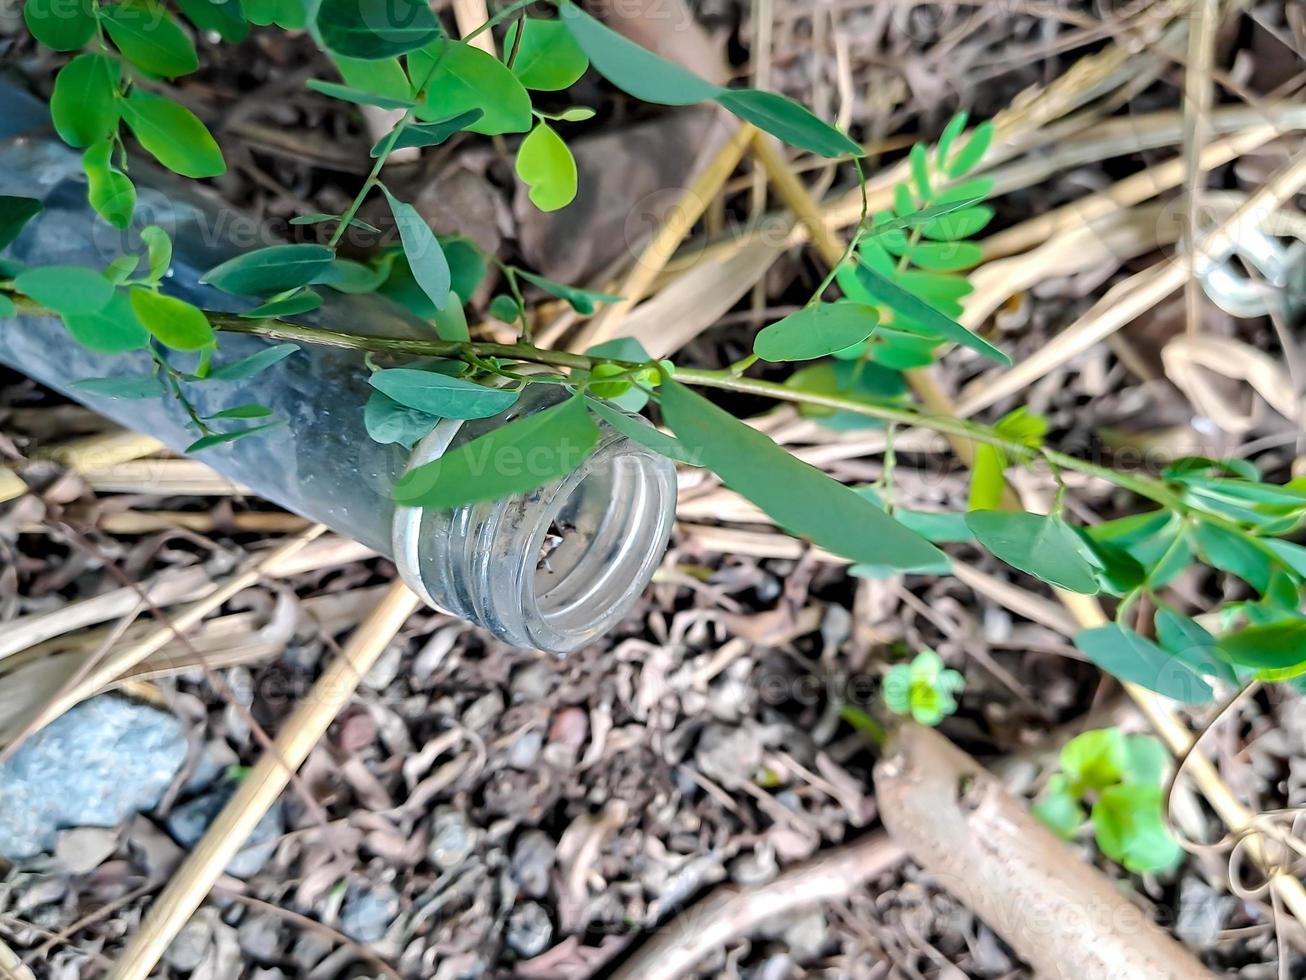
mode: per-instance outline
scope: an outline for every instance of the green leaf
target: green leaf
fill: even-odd
[[[420,48],[441,36],[443,30],[425,0],[320,0],[314,22],[315,32],[324,47],[334,54],[366,60],[375,60],[395,56]]]
[[[1183,852],[1166,829],[1162,812],[1162,792],[1159,787],[1139,784],[1122,784],[1110,788],[1103,792],[1092,808],[1091,818],[1097,843],[1103,853],[1132,872],[1141,874],[1168,870],[1178,864]]]
[[[378,391],[373,391],[367,401],[364,412],[364,425],[371,439],[381,445],[398,444],[410,448],[429,433],[440,420],[435,416],[401,405]]]
[[[319,224],[330,222],[336,223],[340,221],[341,216],[337,215],[321,213],[312,213],[304,215],[297,216],[290,219],[289,224],[298,226]],[[381,230],[370,224],[359,219],[355,218],[350,220],[349,226],[377,235],[381,235]]]
[[[200,280],[229,293],[248,296],[267,296],[311,283],[334,261],[335,255],[331,249],[319,244],[289,244],[265,247],[237,256],[208,271]]]
[[[486,418],[499,414],[513,405],[520,396],[520,389],[492,388],[439,373],[405,368],[397,368],[374,372],[369,379],[371,386],[400,404],[435,416],[462,419]]]
[[[178,0],[178,5],[187,18],[200,30],[217,33],[223,40],[231,44],[237,44],[245,40],[249,34],[249,27],[241,5],[241,0]]]
[[[1203,559],[1207,564],[1243,579],[1260,593],[1264,593],[1268,587],[1274,563],[1272,555],[1259,542],[1244,534],[1235,532],[1201,521],[1193,533]]]
[[[978,541],[997,557],[1009,564],[1047,583],[1081,594],[1092,595],[1099,591],[1095,573],[1094,556],[1071,527],[1058,517],[1026,513],[989,510],[968,513],[966,520]]]
[[[375,94],[410,105],[413,99],[412,85],[398,59],[393,57],[376,60],[367,60],[338,56],[334,60],[344,82],[351,89]]]
[[[977,126],[970,138],[947,167],[947,173],[952,177],[959,177],[971,171],[980,161],[991,145],[994,133],[994,125],[990,120]]]
[[[467,129],[479,120],[485,114],[481,108],[472,108],[444,119],[426,123],[405,123],[393,146],[395,150],[414,147],[425,147],[439,145],[456,133]],[[369,154],[374,158],[379,157],[389,138],[384,137],[374,144]]]
[[[141,287],[134,287],[130,292],[131,305],[137,316],[153,336],[166,346],[181,351],[194,351],[213,345],[215,341],[214,331],[207,318],[202,311],[186,301]]]
[[[259,433],[279,426],[281,422],[272,422],[222,433],[218,433],[207,435],[190,444],[184,451],[188,453],[195,453]]]
[[[88,184],[88,201],[99,216],[115,228],[126,229],[130,224],[136,206],[136,190],[130,178],[113,166],[111,160],[113,145],[108,139],[88,148],[83,155],[82,163]]]
[[[907,386],[901,374],[876,365],[859,361],[829,360],[805,366],[795,371],[785,382],[785,387],[815,395],[834,396],[868,405],[887,405],[901,402]],[[805,417],[814,419],[823,426],[839,431],[883,427],[883,421],[848,410],[839,410],[820,405],[799,403],[798,410]]]
[[[883,302],[901,316],[942,337],[968,347],[1001,364],[1011,364],[1010,358],[1003,352],[874,269],[865,262],[861,262],[856,269],[857,280],[873,297]]]
[[[451,290],[448,302],[443,310],[436,310],[433,318],[437,334],[441,340],[452,342],[466,342],[470,340],[470,333],[463,304],[457,293]]]
[[[1211,687],[1188,666],[1137,633],[1118,624],[1113,623],[1079,632],[1074,638],[1075,645],[1098,667],[1121,680],[1139,685],[1167,697],[1189,704],[1209,703],[1214,697]]]
[[[599,73],[620,90],[640,101],[666,105],[689,105],[715,98],[721,92],[721,88],[652,53],[609,28],[570,2],[563,2],[559,8],[560,18]]]
[[[118,92],[120,79],[119,63],[105,55],[88,53],[79,55],[65,65],[57,74],[50,102],[51,117],[56,130],[63,141],[74,147],[84,147],[108,139],[117,129],[119,118]]]
[[[503,46],[505,52],[517,51],[511,70],[525,88],[541,91],[559,91],[567,89],[583,75],[588,67],[588,60],[580,46],[565,25],[559,21],[527,17],[509,27]],[[518,45],[517,37],[520,29],[521,37]]]
[[[75,315],[93,313],[103,309],[114,296],[114,287],[108,280],[94,270],[78,266],[43,266],[25,270],[15,277],[15,289],[36,302],[58,313]]]
[[[323,302],[321,295],[310,289],[301,288],[288,295],[273,299],[239,315],[247,319],[274,318],[285,318],[311,312],[321,307]]]
[[[135,273],[140,264],[140,257],[129,253],[120,256],[109,263],[104,270],[104,277],[115,285],[122,285]]]
[[[1007,486],[1005,471],[1008,461],[999,448],[985,444],[976,444],[971,471],[970,487],[967,506],[969,511],[996,511],[1002,506],[1003,498]]]
[[[1237,684],[1237,676],[1227,664],[1216,656],[1217,639],[1192,619],[1164,606],[1157,609],[1154,620],[1158,644],[1167,652],[1174,656],[1203,676],[1216,678],[1231,684]]]
[[[74,382],[69,386],[73,391],[93,396],[104,397],[115,399],[141,399],[162,397],[167,393],[162,381],[155,375],[121,376],[87,379]]]
[[[1147,735],[1131,735],[1126,737],[1127,764],[1123,782],[1157,786],[1161,785],[1170,764],[1170,756],[1164,745],[1155,737]]]
[[[1128,765],[1129,757],[1125,736],[1117,727],[1085,731],[1069,741],[1060,752],[1060,766],[1070,781],[1070,791],[1078,795],[1087,790],[1102,790],[1121,781]]]
[[[548,293],[564,300],[577,312],[583,315],[590,315],[594,313],[596,303],[619,302],[623,297],[603,292],[572,287],[521,269],[515,269],[515,274]]]
[[[141,230],[142,241],[147,245],[148,261],[148,277],[151,282],[158,283],[167,275],[172,263],[173,251],[171,239],[163,228],[156,225],[151,225]]]
[[[414,279],[437,310],[442,310],[448,302],[451,288],[451,273],[440,244],[423,218],[412,206],[396,199],[383,184],[382,190],[388,201],[400,234],[403,250]]]
[[[1306,547],[1292,542],[1270,538],[1263,538],[1259,541],[1273,553],[1278,562],[1299,580],[1306,579]]]
[[[945,126],[936,145],[936,161],[941,167],[947,163],[951,149],[955,141],[964,130],[969,117],[968,113],[963,110],[954,115]]]
[[[575,161],[568,147],[552,128],[543,122],[538,122],[518,148],[515,166],[517,175],[529,189],[530,200],[542,213],[559,210],[572,202],[576,196],[578,175]]]
[[[488,306],[489,315],[511,325],[521,314],[521,308],[514,297],[504,294],[493,296]]]
[[[203,417],[207,420],[244,420],[269,417],[273,414],[272,409],[257,403],[249,403],[226,409]]]
[[[857,562],[885,565],[906,570],[937,564],[944,555],[855,492],[781,449],[769,438],[668,377],[661,386],[661,404],[666,422],[688,451],[790,532],[809,539],[819,546]]]
[[[952,241],[972,237],[980,231],[992,220],[994,213],[992,207],[985,205],[978,205],[956,210],[940,218],[933,219],[921,226],[922,234],[928,239],[942,241]]]
[[[402,109],[411,108],[415,103],[407,98],[396,98],[350,87],[345,85],[317,79],[309,79],[306,84],[309,89],[339,100],[361,105],[372,106],[384,109]]]
[[[427,105],[418,112],[423,119],[444,119],[474,109],[482,110],[483,116],[466,126],[469,131],[487,135],[527,132],[533,123],[530,97],[523,85],[502,62],[479,48],[461,41],[441,39],[408,56],[409,73],[417,84],[429,75],[430,80],[425,87]]]
[[[0,251],[9,246],[18,236],[26,224],[42,210],[43,206],[40,200],[24,197],[0,195]]]
[[[16,307],[8,296],[0,293],[0,319],[5,319],[15,317],[17,313]]]
[[[23,18],[32,35],[42,44],[56,51],[72,51],[80,49],[90,41],[96,32],[95,0],[26,0],[23,11]]]
[[[286,343],[269,347],[254,354],[214,369],[209,372],[208,379],[228,381],[245,380],[262,372],[299,350],[298,344]]]
[[[793,100],[772,92],[750,89],[724,90],[716,96],[716,101],[734,114],[789,144],[825,157],[862,156],[863,150],[858,144]]]
[[[979,204],[993,191],[994,181],[992,177],[981,177],[959,182],[943,190],[936,195],[935,199],[939,207],[949,207],[954,212]]]
[[[384,282],[391,272],[385,265],[375,267],[347,259],[336,258],[314,278],[314,284],[327,286],[339,292],[354,295],[361,295],[375,292]]]
[[[849,302],[838,302],[808,306],[768,326],[758,333],[754,341],[754,353],[763,360],[774,362],[809,360],[825,356],[864,340],[875,330],[879,316],[873,307]]]
[[[1221,637],[1218,642],[1218,650],[1230,663],[1261,672],[1287,673],[1296,676],[1306,664],[1306,619],[1295,617],[1262,625],[1255,625]]]
[[[63,322],[76,341],[93,351],[106,354],[115,354],[145,348],[148,344],[150,335],[135,313],[127,295],[120,291],[116,291],[108,304],[100,310],[92,313],[63,315]]]
[[[479,247],[469,240],[459,236],[448,236],[441,238],[441,245],[450,268],[452,289],[464,303],[470,302],[475,292],[485,277],[487,270],[487,263]]]
[[[482,435],[435,460],[408,472],[395,484],[394,497],[400,504],[440,509],[499,498],[540,488],[572,472],[587,459],[601,433],[587,411],[583,397],[571,397],[562,403],[515,420]]]
[[[165,167],[180,175],[193,178],[213,177],[225,172],[225,164],[220,149],[203,123],[188,109],[165,98],[136,90],[121,105],[123,117],[141,145]]]
[[[287,31],[302,31],[308,24],[307,4],[301,0],[241,0],[241,6],[250,23],[260,26],[276,25]]]
[[[113,42],[132,65],[150,74],[170,78],[190,73],[198,69],[198,58],[193,43],[167,11],[155,0],[121,0],[119,4],[101,9],[100,18]]]
[[[1050,779],[1044,795],[1031,806],[1031,813],[1057,836],[1065,840],[1073,840],[1089,816],[1078,800],[1069,790],[1066,778],[1058,773]]]
[[[612,428],[643,447],[677,462],[688,465],[701,466],[701,461],[677,439],[660,431],[640,418],[635,418],[593,397],[588,400],[589,409]]]
[[[910,250],[910,260],[922,269],[934,271],[950,271],[967,269],[979,264],[983,257],[983,249],[975,243],[963,241],[953,242],[919,242]]]
[[[916,143],[911,148],[909,155],[909,166],[914,187],[917,195],[922,202],[928,201],[932,198],[926,147],[921,143]]]

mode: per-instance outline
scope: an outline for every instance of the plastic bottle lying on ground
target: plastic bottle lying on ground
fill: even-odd
[[[405,583],[430,604],[480,625],[511,644],[562,654],[588,643],[612,626],[640,596],[662,557],[674,515],[676,484],[673,465],[604,426],[601,441],[586,461],[568,477],[530,493],[444,512],[396,506],[390,490],[409,464],[423,462],[518,416],[546,407],[564,394],[556,386],[532,385],[511,409],[495,418],[464,422],[444,420],[412,450],[373,442],[364,425],[363,407],[372,391],[360,352],[306,344],[300,350],[250,379],[191,386],[194,405],[204,415],[253,401],[269,407],[286,424],[202,452],[205,463],[265,498],[394,558]],[[190,185],[132,162],[139,195],[132,227],[121,233],[98,218],[89,206],[80,156],[55,138],[45,106],[0,78],[0,195],[40,198],[44,206],[2,256],[25,265],[80,265],[102,270],[119,254],[144,252],[138,231],[151,223],[163,227],[173,239],[174,257],[164,290],[209,311],[240,312],[253,304],[200,284],[203,272],[246,250],[277,243],[259,223]],[[57,319],[25,316],[0,328],[0,361],[179,452],[197,438],[183,407],[171,398],[112,399],[71,388],[80,379],[149,373],[148,354],[100,355],[77,344]],[[383,296],[333,294],[304,322],[378,336],[429,339],[432,329]],[[270,346],[262,338],[223,334],[219,362],[234,361]]]

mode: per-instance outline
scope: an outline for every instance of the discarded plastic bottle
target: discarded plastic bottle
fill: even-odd
[[[466,619],[514,645],[565,654],[597,638],[626,613],[645,588],[662,557],[675,513],[676,479],[673,465],[607,427],[588,460],[567,477],[531,493],[443,512],[396,506],[390,492],[403,471],[523,414],[546,407],[562,394],[555,386],[529,386],[512,409],[494,418],[463,422],[444,420],[412,450],[373,442],[364,427],[363,408],[371,391],[362,355],[356,351],[310,344],[249,380],[192,385],[195,406],[202,415],[254,401],[268,406],[287,424],[204,451],[202,459],[228,478],[287,509],[323,524],[394,559],[404,581],[429,604]],[[144,254],[138,231],[151,223],[163,227],[174,240],[174,259],[165,290],[205,309],[228,313],[250,308],[247,302],[198,283],[202,273],[244,250],[276,242],[253,220],[183,182],[133,161],[139,201],[131,229],[119,233],[91,211],[79,155],[56,140],[44,105],[0,79],[0,194],[40,198],[45,206],[1,257],[29,265],[81,265],[102,269],[121,253]],[[197,437],[182,407],[171,399],[114,400],[69,387],[81,379],[150,373],[151,363],[144,351],[106,357],[75,343],[57,319],[26,316],[0,327],[0,360],[129,428],[148,433],[179,452]],[[430,329],[385,297],[333,294],[307,322],[376,336],[430,338]],[[243,358],[270,345],[258,336],[222,335],[221,360]]]

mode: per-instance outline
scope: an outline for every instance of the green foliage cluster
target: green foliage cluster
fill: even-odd
[[[888,671],[882,689],[886,706],[896,715],[911,718],[923,725],[936,726],[958,709],[957,696],[964,687],[964,678],[959,672],[945,667],[941,658],[934,650],[922,650],[909,664],[896,664]]]
[[[430,325],[430,340],[419,352],[360,335],[344,339],[370,353],[371,395],[361,411],[372,439],[412,447],[441,419],[489,418],[511,408],[528,384],[558,385],[570,395],[554,407],[507,423],[407,475],[394,490],[400,503],[439,509],[536,488],[568,473],[605,424],[677,462],[709,468],[786,530],[847,559],[855,575],[942,574],[951,567],[941,543],[983,548],[1020,571],[1059,589],[1117,597],[1115,621],[1075,637],[1085,656],[1119,678],[1188,702],[1210,701],[1216,687],[1261,679],[1299,682],[1306,665],[1306,618],[1299,613],[1306,549],[1290,539],[1306,519],[1306,484],[1270,485],[1244,461],[1180,460],[1156,477],[1117,472],[1048,448],[1046,421],[1020,410],[990,426],[929,416],[911,405],[904,373],[929,364],[954,344],[1002,364],[1008,357],[958,320],[980,250],[970,239],[992,220],[991,179],[981,175],[994,126],[954,117],[935,146],[916,145],[889,211],[862,215],[846,255],[801,309],[757,332],[751,357],[721,372],[691,371],[651,358],[635,341],[616,341],[575,356],[534,347],[527,292],[551,294],[585,317],[619,297],[550,280],[486,254],[461,236],[438,236],[380,175],[395,149],[434,146],[463,133],[516,139],[516,170],[533,202],[545,210],[566,206],[576,194],[576,167],[564,137],[594,114],[586,105],[546,113],[534,104],[538,92],[555,101],[591,68],[631,97],[672,106],[709,101],[809,153],[858,160],[858,145],[792,101],[771,93],[715,86],[631,43],[567,0],[555,4],[557,17],[526,16],[526,0],[511,3],[462,40],[449,37],[424,0],[180,0],[177,15],[154,0],[81,0],[71,16],[54,0],[28,0],[24,15],[38,41],[72,56],[58,72],[51,112],[62,139],[83,151],[89,201],[106,223],[130,227],[135,205],[125,134],[179,175],[205,178],[223,171],[222,153],[199,119],[167,95],[164,81],[194,71],[199,63],[184,21],[236,44],[254,27],[307,31],[330,57],[336,76],[307,83],[325,98],[398,111],[398,121],[371,149],[372,171],[342,213],[302,215],[294,223],[319,228],[322,241],[257,248],[207,271],[205,282],[243,299],[249,309],[235,316],[206,313],[167,291],[171,244],[158,227],[140,230],[140,249],[101,269],[23,266],[0,258],[0,318],[34,307],[59,315],[74,340],[106,355],[145,351],[152,371],[80,381],[82,391],[117,398],[173,397],[189,414],[199,451],[276,425],[265,406],[246,403],[203,417],[191,404],[190,387],[248,377],[295,353],[294,342],[233,363],[219,356],[218,335],[231,330],[313,343],[316,331],[293,320],[322,306],[328,292],[385,295]],[[717,387],[793,402],[828,426],[889,425],[884,477],[872,487],[844,487],[690,388]],[[905,510],[894,501],[892,433],[898,425],[930,427],[977,447],[968,514]],[[1021,465],[1106,479],[1156,505],[1148,513],[1087,528],[1069,519],[1059,498],[1046,516],[1012,509],[1005,474]],[[1170,583],[1198,562],[1242,580],[1249,594],[1200,624],[1175,607]],[[487,313],[518,329],[518,344],[473,343],[465,307],[493,266],[503,286]],[[378,233],[358,216],[370,196],[385,201],[400,239],[361,262],[340,255],[349,228]],[[41,210],[34,198],[0,198],[0,250]],[[510,475],[485,469],[487,455],[510,449],[550,463]],[[913,716],[932,718],[951,704],[947,673],[933,673],[934,704],[902,702]],[[783,384],[745,376],[756,362],[795,366]],[[482,31],[499,28],[501,59],[469,43]],[[652,401],[668,432],[630,418]]]
[[[1077,837],[1087,821],[1091,824],[1098,847],[1105,856],[1136,873],[1163,872],[1176,866],[1183,852],[1166,827],[1163,805],[1163,782],[1169,757],[1164,747],[1152,736],[1126,735],[1117,728],[1088,731],[1067,742],[1060,754],[1060,771],[1052,776],[1032,811],[1046,826],[1068,841]]]

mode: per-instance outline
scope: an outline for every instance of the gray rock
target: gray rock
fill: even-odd
[[[198,915],[189,921],[177,936],[172,940],[164,954],[164,960],[168,965],[181,972],[190,972],[196,969],[204,959],[213,940],[213,932],[210,924]]]
[[[548,891],[551,874],[555,861],[556,847],[554,841],[542,831],[531,829],[522,833],[513,851],[510,864],[510,872],[513,879],[529,897],[542,898]]]
[[[187,745],[180,722],[171,714],[108,694],[80,703],[27,741],[9,762],[0,767],[0,854],[12,861],[26,860],[53,847],[58,830],[70,827],[115,827],[136,813],[153,809],[187,757]]]
[[[524,959],[535,957],[548,948],[553,935],[553,925],[545,909],[536,902],[528,902],[515,908],[510,916],[505,937],[507,943],[511,949]]]
[[[345,897],[339,920],[340,931],[358,943],[371,944],[382,939],[399,914],[400,905],[398,896],[393,890],[386,888],[374,889],[350,888]]]
[[[166,828],[171,836],[184,847],[190,848],[197,844],[235,791],[235,784],[226,784],[204,793],[174,808],[166,819]],[[274,854],[280,837],[285,833],[284,813],[279,803],[271,808],[258,823],[245,845],[226,867],[226,873],[237,878],[247,878],[259,872]]]
[[[450,807],[439,807],[433,814],[431,820],[431,837],[427,856],[440,870],[448,870],[461,864],[473,851],[479,835],[468,823],[463,813]]]

